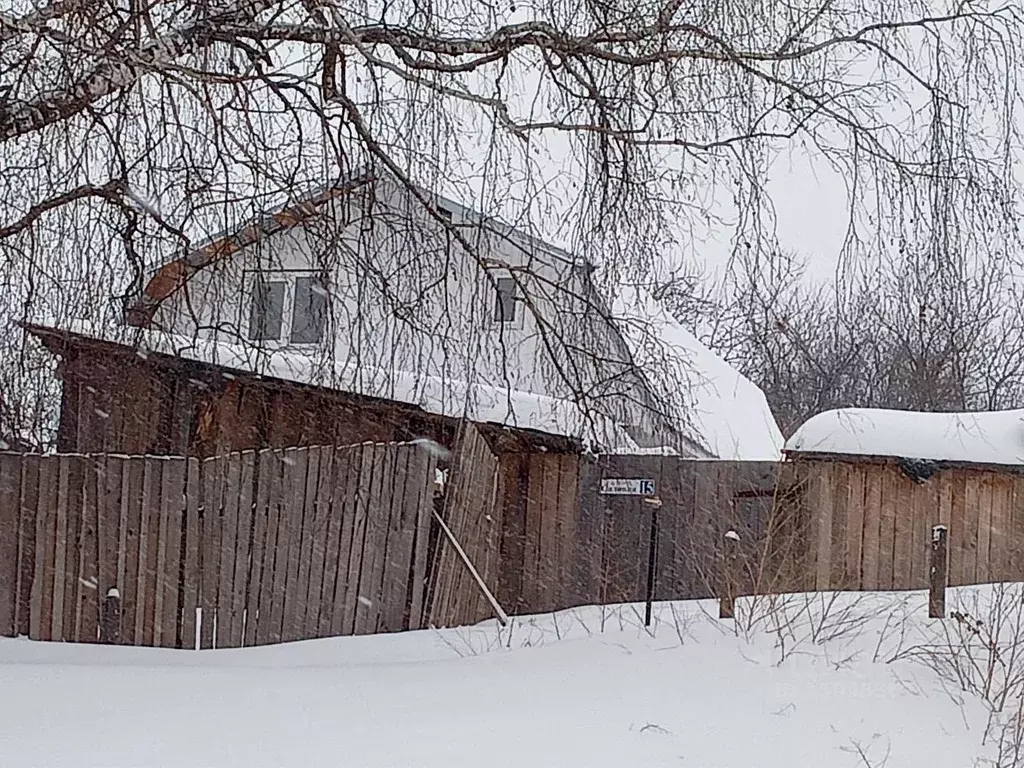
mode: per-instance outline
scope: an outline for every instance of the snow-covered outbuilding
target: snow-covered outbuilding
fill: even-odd
[[[851,407],[818,414],[803,424],[785,444],[784,484],[791,499],[787,514],[808,567],[807,589],[924,589],[928,586],[929,554],[935,526],[946,526],[949,540],[949,584],[962,585],[1024,579],[1024,410],[977,413],[927,413]]]

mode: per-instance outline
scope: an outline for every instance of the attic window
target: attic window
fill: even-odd
[[[290,335],[291,342],[297,344],[309,344],[321,342],[326,323],[327,293],[321,281],[311,276],[304,276],[296,278],[295,285],[293,307],[293,317]]]
[[[279,340],[281,336],[283,323],[285,293],[287,285],[285,281],[258,279],[254,283],[253,298],[250,312],[249,339],[257,341]]]
[[[268,274],[257,274],[252,283],[252,300],[249,312],[249,339],[254,341],[281,342],[287,340],[290,344],[301,345],[317,344],[322,341],[326,327],[328,307],[328,293],[323,280],[313,274],[281,271]]]
[[[500,323],[513,323],[517,318],[518,297],[516,280],[509,276],[495,278],[496,290],[494,308],[494,321]]]

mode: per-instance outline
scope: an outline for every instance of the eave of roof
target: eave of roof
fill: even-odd
[[[434,412],[415,404],[284,379],[239,368],[147,350],[144,355],[137,349],[129,345],[105,339],[99,339],[77,332],[29,323],[18,323],[26,332],[40,339],[52,354],[64,356],[70,350],[87,350],[121,359],[131,358],[134,364],[151,366],[174,371],[187,371],[190,378],[207,379],[244,381],[283,390],[314,392],[319,391],[340,395],[363,407],[385,407],[392,411],[412,414],[441,422],[458,423],[462,419]],[[577,437],[554,434],[533,428],[488,422],[473,422],[487,429],[489,435],[502,442],[508,452],[535,451],[578,454],[583,452],[583,445]],[[201,370],[205,375],[198,375]]]

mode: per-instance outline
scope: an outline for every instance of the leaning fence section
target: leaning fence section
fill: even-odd
[[[0,635],[26,635],[33,639],[89,642],[99,640],[103,606],[109,596],[117,599],[120,610],[116,641],[124,644],[182,648],[226,648],[327,636],[401,630],[422,625],[424,585],[429,572],[426,545],[431,514],[435,461],[432,455],[409,444],[366,444],[346,447],[315,447],[240,453],[205,460],[157,457],[0,455]]]

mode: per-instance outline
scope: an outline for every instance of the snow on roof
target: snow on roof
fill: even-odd
[[[414,405],[434,414],[502,425],[580,439],[586,447],[616,453],[634,453],[640,449],[622,427],[600,414],[589,412],[568,401],[528,392],[359,364],[354,361],[334,361],[318,359],[306,354],[277,350],[269,350],[202,337],[190,337],[154,330],[132,329],[135,345],[141,357],[149,353],[163,354],[263,376]],[[76,322],[48,327],[102,341],[125,343],[89,324]]]
[[[668,402],[678,421],[687,427],[691,437],[706,447],[713,455],[725,460],[778,460],[781,456],[783,438],[762,391],[727,362],[707,347],[677,321],[643,287],[623,286],[616,291],[611,310],[635,362]]]
[[[849,408],[834,410],[816,415],[803,424],[785,445],[786,452],[893,457],[997,465],[1024,465],[1024,410],[968,413],[928,413],[890,410]]]

